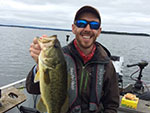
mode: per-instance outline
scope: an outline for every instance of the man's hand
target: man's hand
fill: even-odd
[[[34,38],[32,43],[31,44],[29,49],[31,57],[34,59],[37,64],[38,64],[38,57],[41,51],[41,48],[38,42],[38,39],[36,38]]]

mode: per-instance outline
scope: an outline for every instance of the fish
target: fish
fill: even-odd
[[[39,69],[34,79],[34,83],[35,82],[39,81],[40,87],[40,93],[41,93],[39,101],[36,107],[40,112],[55,113],[66,112],[68,108],[67,109],[68,100],[67,89],[68,81],[67,66],[61,46],[59,40],[57,39],[57,35],[51,35],[53,36],[49,36],[41,38],[38,39],[38,42],[41,48],[41,51],[38,58],[38,63]]]

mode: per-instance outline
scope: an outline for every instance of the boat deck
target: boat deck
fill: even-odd
[[[9,113],[20,113],[19,109],[18,109],[21,105],[31,108],[35,108],[35,106],[37,102],[38,98],[39,100],[39,95],[32,95],[28,93],[27,92],[25,86],[25,79],[18,82],[15,84],[8,85],[7,87],[1,87],[0,89],[2,89],[2,97],[0,99],[1,104],[2,102],[2,107],[0,107],[0,113],[4,113],[2,112]],[[118,108],[118,113],[150,113],[150,101],[139,100],[139,102],[137,108],[138,109],[135,109],[124,107],[120,105],[119,110]],[[121,100],[122,96],[121,98],[120,96],[120,102]],[[11,94],[15,94],[16,95],[11,95]]]
[[[3,90],[2,91],[2,98],[0,99],[1,101],[0,113],[2,113],[8,111],[13,108],[22,103],[26,100],[26,98],[25,94],[21,92],[14,87],[10,87],[8,88],[7,88]]]

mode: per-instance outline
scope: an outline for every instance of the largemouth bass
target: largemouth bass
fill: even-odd
[[[62,112],[62,106],[66,103],[67,93],[67,85],[68,81],[67,72],[67,67],[63,53],[61,49],[61,47],[56,35],[53,35],[53,36],[41,38],[38,41],[42,50],[41,51],[38,62],[39,66],[39,71],[38,71],[34,80],[35,82],[39,80],[40,84],[41,99],[39,101],[37,105],[37,109],[42,112],[54,113],[58,113]],[[65,107],[64,109],[66,109]]]

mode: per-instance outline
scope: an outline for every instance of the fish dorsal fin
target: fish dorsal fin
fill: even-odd
[[[45,104],[43,102],[42,98],[40,98],[36,106],[37,110],[39,110],[41,112],[47,112],[47,110]]]
[[[35,76],[34,81],[34,83],[39,82],[39,81],[40,77],[39,79],[40,75],[39,71],[38,71]]]

